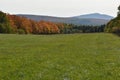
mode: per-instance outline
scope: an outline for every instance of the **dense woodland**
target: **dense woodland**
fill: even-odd
[[[29,19],[27,19],[27,18],[14,15],[7,14],[1,11],[0,12],[0,33],[11,33],[26,34],[58,34],[62,33],[60,34],[76,33],[92,33],[99,32],[103,32],[104,30],[105,25],[98,26],[86,25],[76,25],[70,24],[60,23],[56,23],[45,21],[36,21]]]
[[[119,13],[118,13],[117,17],[108,22],[106,26],[105,25],[105,30],[104,31],[109,33],[113,33],[119,35],[120,37],[120,13]],[[120,5],[118,8],[119,11],[120,12]]]
[[[120,15],[117,16],[117,17],[113,19],[109,22],[108,23],[105,28],[105,32],[114,33],[120,35]]]

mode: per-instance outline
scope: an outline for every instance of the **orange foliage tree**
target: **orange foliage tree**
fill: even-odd
[[[13,29],[14,27],[14,32],[17,33],[19,33],[21,31],[27,34],[56,34],[60,33],[63,26],[61,26],[62,24],[55,23],[46,21],[39,21],[39,22],[29,19],[27,19],[27,18],[14,15],[8,15],[8,18],[12,27]]]

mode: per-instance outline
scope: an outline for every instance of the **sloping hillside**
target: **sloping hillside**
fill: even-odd
[[[66,17],[68,18],[64,17],[57,17],[47,16],[35,15],[21,14],[17,15],[19,16],[23,16],[33,20],[40,21],[41,20],[55,22],[68,23],[72,24],[70,23],[74,24],[79,25],[99,25],[106,24],[111,18],[110,16],[109,19],[100,18],[88,17],[84,18],[74,17]],[[87,16],[87,15],[86,14],[86,16]],[[107,17],[108,17],[108,16],[107,15]]]
[[[105,28],[105,32],[115,33],[120,34],[120,15],[117,16],[117,17],[108,22],[108,23]]]

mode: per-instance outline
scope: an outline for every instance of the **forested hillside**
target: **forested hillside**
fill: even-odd
[[[46,21],[36,21],[29,19],[25,17],[14,15],[7,14],[1,11],[0,12],[0,33],[11,33],[26,34],[53,34],[68,33],[88,33],[99,32],[103,32],[104,30],[104,25],[99,26],[85,25],[76,25],[64,23],[57,23]]]
[[[37,15],[23,14],[18,14],[18,16],[26,17],[33,20],[38,21],[42,20],[46,21],[55,22],[56,24],[56,22],[60,23],[64,23],[71,24],[71,23],[75,25],[100,25],[108,23],[113,17],[107,15],[97,14],[98,15],[94,14],[90,14],[77,16],[69,17],[59,17],[49,16]]]
[[[105,28],[105,32],[114,33],[118,35],[120,35],[120,12],[119,14],[120,10],[120,5],[118,8],[119,11],[117,17],[108,22],[108,23]]]
[[[105,28],[105,32],[118,33],[120,33],[120,15],[119,15],[114,19],[113,19],[107,24]]]

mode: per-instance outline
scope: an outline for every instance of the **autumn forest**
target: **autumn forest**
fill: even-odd
[[[25,17],[22,17],[14,15],[7,14],[1,11],[0,12],[0,33],[11,33],[26,34],[57,34],[64,33],[62,34],[66,33],[64,34],[71,33],[88,33],[99,32],[103,32],[104,30],[104,26],[106,25],[96,26],[80,25],[69,24],[63,23],[57,23],[46,21],[36,21],[29,19]]]

